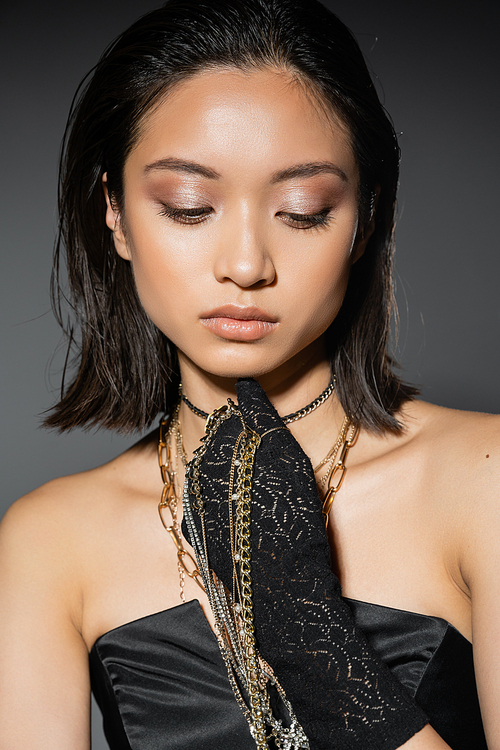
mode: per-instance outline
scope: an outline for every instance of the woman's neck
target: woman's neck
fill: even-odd
[[[319,396],[329,384],[331,377],[329,363],[323,357],[314,357],[305,362],[292,373],[273,373],[257,378],[280,415],[284,416],[301,409]],[[297,421],[289,424],[289,428],[314,464],[321,460],[333,444],[342,425],[345,415],[334,392],[321,406]],[[208,413],[226,403],[228,398],[236,400],[235,379],[221,378],[201,373],[190,363],[184,361],[180,355],[181,373],[184,394],[199,409]],[[182,402],[179,416],[182,426],[184,445],[189,459],[199,444],[204,432],[205,420],[191,411],[186,404]]]

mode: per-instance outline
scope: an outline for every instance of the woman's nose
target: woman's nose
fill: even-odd
[[[214,267],[215,278],[220,282],[231,281],[243,288],[266,286],[274,282],[276,275],[276,271],[272,257],[269,238],[265,238],[266,233],[263,227],[263,221],[254,216],[240,214],[239,218],[226,227],[219,241]]]

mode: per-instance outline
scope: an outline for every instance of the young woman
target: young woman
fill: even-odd
[[[231,619],[222,621],[203,568],[203,549],[192,550],[198,524],[180,530],[185,459],[191,459],[206,429],[204,415],[233,399],[238,378],[257,380],[289,429],[270,410],[264,392],[237,390],[242,419],[263,441],[255,454],[253,560],[256,647],[284,688],[267,724],[291,747],[482,748],[500,745],[498,712],[499,514],[496,495],[498,420],[494,417],[453,412],[413,400],[415,393],[394,375],[387,353],[393,215],[399,156],[394,132],[381,107],[356,44],[344,26],[318,3],[290,0],[190,3],[174,0],[135,24],[106,52],[72,112],[62,170],[60,247],[66,247],[73,308],[81,329],[78,371],[47,423],[52,426],[100,425],[123,430],[147,426],[163,413],[170,415],[164,428],[100,469],[50,483],[16,503],[1,524],[1,748],[89,748],[89,678],[103,708],[111,748],[263,747],[249,699],[225,667],[233,657],[220,625],[241,624],[235,594]],[[201,502],[210,504],[230,475],[226,449],[233,437],[228,422],[215,427],[194,463],[203,479]],[[207,531],[215,571],[231,589],[231,567],[215,542],[226,530],[222,520]],[[281,533],[276,492],[287,499],[284,516],[295,517],[294,537]],[[332,572],[325,561],[320,509],[327,513]],[[315,538],[320,546],[311,578],[306,569]],[[293,546],[292,570],[279,567]],[[285,731],[275,727],[285,705]],[[351,610],[339,599],[334,573]],[[302,630],[298,650],[290,626]],[[329,635],[318,648],[317,626]],[[306,484],[306,462],[317,470]],[[273,453],[263,443],[273,429]]]

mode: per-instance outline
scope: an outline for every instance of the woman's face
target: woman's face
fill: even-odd
[[[351,264],[361,255],[367,239],[358,233],[358,170],[344,127],[327,117],[316,101],[288,75],[271,69],[248,72],[226,69],[199,74],[178,86],[145,121],[142,135],[127,160],[124,175],[124,213],[119,218],[108,205],[107,224],[114,232],[116,251],[131,262],[140,299],[148,315],[178,348],[181,366],[187,365],[219,377],[261,376],[283,366],[287,376],[310,358],[324,357],[323,335],[336,315],[343,300]]]

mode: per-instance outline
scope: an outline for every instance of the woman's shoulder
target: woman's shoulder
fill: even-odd
[[[426,443],[429,447],[438,446],[451,455],[454,451],[460,453],[466,446],[468,452],[482,451],[483,447],[491,444],[493,453],[489,455],[494,459],[500,447],[500,415],[454,409],[441,406],[420,400],[416,400],[406,403],[401,413],[401,420],[411,439],[417,439]],[[496,445],[497,451],[493,450]]]
[[[54,726],[53,736],[68,736],[66,747],[87,747],[89,678],[88,671],[88,648],[95,638],[87,635],[91,627],[99,634],[101,622],[95,612],[98,608],[92,594],[101,579],[111,584],[98,586],[97,599],[104,588],[102,600],[111,602],[101,618],[105,623],[100,632],[106,631],[107,616],[112,626],[123,621],[112,594],[127,601],[128,590],[120,589],[120,579],[107,565],[110,545],[113,541],[116,527],[130,519],[127,508],[132,506],[132,498],[143,477],[146,454],[154,460],[154,449],[149,452],[139,445],[105,465],[88,471],[50,481],[16,501],[6,513],[0,526],[0,648],[4,664],[1,677],[10,699],[2,717],[9,719],[9,705],[16,712],[30,689],[37,697],[37,710],[43,724],[45,714]],[[122,544],[117,569],[130,557],[130,544]],[[32,732],[33,742],[30,746],[36,747],[36,728],[41,726],[39,720]],[[127,610],[125,620],[134,618],[134,610],[129,618]]]
[[[432,476],[449,474],[465,481],[484,469],[500,471],[500,415],[458,410],[440,406],[419,399],[408,401],[396,416],[402,427],[400,434],[385,434],[381,436],[372,436],[367,442],[367,457],[391,461],[400,459],[402,463],[411,462],[415,468],[420,467],[424,470],[431,471]]]
[[[66,559],[78,559],[80,550],[83,558],[88,544],[106,532],[116,514],[126,513],[128,506],[157,490],[159,479],[150,471],[156,460],[152,436],[148,436],[111,461],[90,470],[53,479],[15,501],[7,511],[0,525],[0,542],[4,547],[19,544],[26,555],[46,564],[63,554]]]
[[[495,511],[500,506],[498,489],[500,477],[500,415],[450,409],[422,401],[417,400],[407,404],[402,411],[402,419],[407,429],[407,442],[416,459],[425,470],[430,484],[434,486],[456,506],[458,502],[476,512],[479,503],[486,508],[490,503]]]

